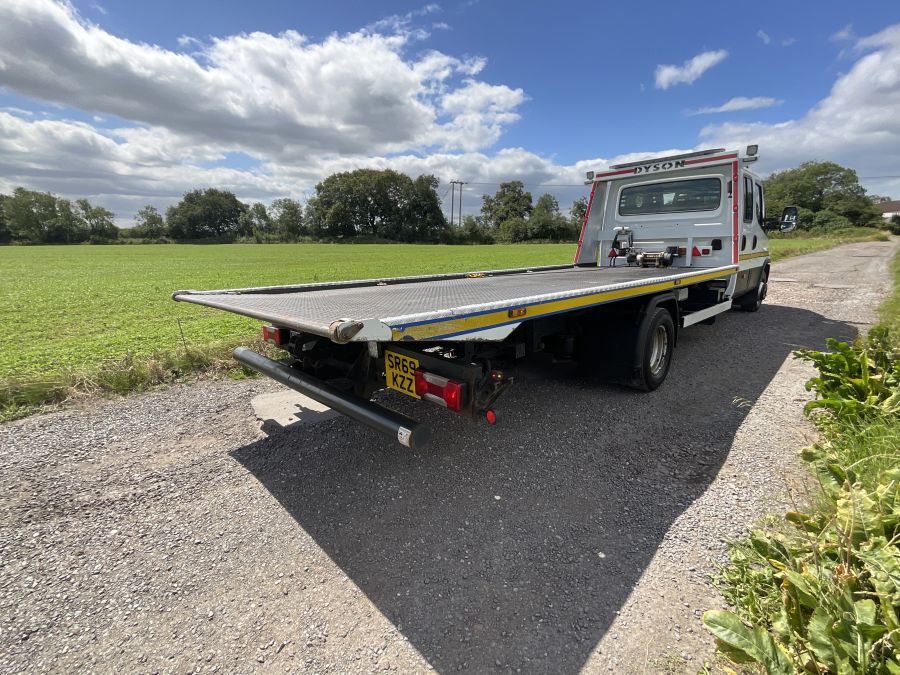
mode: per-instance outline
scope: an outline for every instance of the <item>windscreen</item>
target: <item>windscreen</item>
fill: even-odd
[[[624,216],[681,212],[690,212],[716,210],[720,206],[722,186],[720,178],[711,177],[646,184],[624,188],[620,193],[619,214]]]

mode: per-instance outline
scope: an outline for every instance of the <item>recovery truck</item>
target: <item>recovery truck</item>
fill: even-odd
[[[788,206],[780,219],[766,221],[764,185],[748,166],[758,158],[756,145],[741,151],[714,149],[617,165],[604,171],[587,173],[590,196],[573,264],[530,268],[236,289],[174,292],[173,298],[262,320],[264,339],[287,351],[289,357],[278,362],[241,346],[234,351],[236,361],[415,449],[429,441],[428,426],[372,401],[375,392],[387,388],[465,416],[496,422],[495,401],[514,381],[515,362],[537,352],[588,362],[616,381],[648,392],[660,386],[668,373],[679,330],[699,323],[711,324],[719,314],[734,308],[756,312],[766,296],[770,262],[766,230],[796,228],[798,210]]]

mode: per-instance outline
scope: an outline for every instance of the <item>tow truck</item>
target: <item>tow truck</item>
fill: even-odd
[[[173,298],[262,320],[263,339],[286,351],[289,357],[276,361],[242,346],[234,351],[236,361],[415,449],[424,446],[431,436],[427,426],[371,400],[376,391],[387,389],[467,417],[483,417],[490,425],[498,421],[494,403],[514,383],[516,363],[541,351],[563,359],[578,359],[617,382],[646,391],[657,389],[668,375],[679,330],[698,324],[712,324],[718,315],[734,308],[755,313],[766,297],[770,264],[767,231],[797,228],[797,208],[787,207],[779,219],[766,220],[764,184],[749,166],[759,158],[756,145],[740,150],[712,149],[615,165],[606,170],[586,173],[590,194],[573,264],[538,267],[236,289],[175,291]]]

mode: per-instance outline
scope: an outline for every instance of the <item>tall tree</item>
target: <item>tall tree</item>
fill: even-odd
[[[56,202],[56,215],[49,228],[48,241],[60,243],[76,243],[85,241],[91,236],[88,224],[79,208],[74,207],[69,200],[58,198]]]
[[[580,232],[587,211],[588,203],[588,199],[586,196],[582,196],[573,202],[569,210],[570,221],[576,232]]]
[[[98,206],[94,206],[86,199],[83,198],[76,201],[76,212],[86,224],[89,234],[91,240],[110,240],[118,237],[118,229],[114,222],[114,214],[103,207]]]
[[[403,239],[407,241],[434,241],[444,237],[449,229],[449,225],[442,211],[437,192],[440,184],[439,179],[432,175],[421,175],[412,181],[410,194],[404,216],[406,226]]]
[[[365,235],[403,241],[418,241],[436,240],[446,228],[446,222],[441,212],[436,192],[438,181],[432,176],[421,176],[414,181],[408,176],[392,170],[359,169],[355,171],[333,174],[316,185],[316,193],[308,202],[306,216],[308,226],[313,235],[342,238]]]
[[[245,236],[253,236],[259,242],[269,242],[272,238],[272,222],[264,204],[256,202],[240,215],[239,219],[241,227],[241,233]]]
[[[240,230],[240,215],[247,210],[247,206],[238,200],[236,196],[230,191],[209,188],[204,190],[199,189],[186,193],[179,203],[167,209],[166,215],[167,227],[174,238],[190,239],[229,237],[236,235]]]
[[[484,220],[492,227],[496,229],[505,221],[513,219],[526,219],[532,211],[532,194],[524,190],[524,185],[520,180],[501,183],[495,195],[484,195],[481,211]]]
[[[137,212],[134,218],[133,234],[137,236],[149,239],[158,239],[164,236],[165,232],[165,223],[157,208],[151,205],[146,205]]]
[[[275,234],[280,241],[293,241],[307,233],[303,217],[303,208],[298,201],[288,198],[281,198],[273,201],[269,209]]]
[[[537,239],[549,239],[558,240],[565,237],[567,222],[560,212],[558,201],[552,194],[544,193],[537,201],[529,219],[530,238]]]
[[[4,210],[7,221],[7,226],[13,240],[24,241],[35,243],[43,243],[48,242],[57,217],[56,198],[51,194],[32,191],[18,186],[4,201]]]

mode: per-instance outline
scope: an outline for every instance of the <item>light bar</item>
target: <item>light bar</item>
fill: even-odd
[[[704,150],[670,156],[656,158],[652,158],[626,163],[610,166],[609,168],[614,170],[634,167],[652,163],[656,163],[690,158],[707,156],[720,153],[725,152],[726,148],[716,148],[714,149]]]

